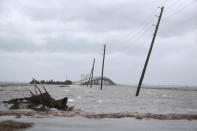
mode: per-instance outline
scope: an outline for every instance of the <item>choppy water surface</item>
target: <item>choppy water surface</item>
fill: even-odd
[[[91,88],[84,86],[80,86],[74,85],[67,87],[60,87],[56,85],[46,85],[46,88],[53,98],[59,99],[67,96],[69,99],[68,105],[75,105],[75,109],[77,108],[87,112],[103,113],[122,112],[128,112],[151,113],[165,114],[168,113],[176,113],[197,114],[197,93],[196,89],[153,89],[142,88],[139,96],[135,97],[136,87],[118,86],[105,86],[101,92],[98,85]],[[35,123],[33,127],[26,130],[33,131],[51,131],[55,130],[62,131],[66,130],[73,131],[110,131],[108,130],[118,131],[122,130],[127,131],[133,130],[142,131],[187,131],[185,130],[193,131],[197,130],[196,120],[189,121],[187,120],[160,120],[144,119],[140,120],[132,118],[127,118],[115,119],[111,118],[97,119],[89,119],[78,116],[79,117],[65,117],[51,116],[40,118],[35,116],[33,117],[21,116],[19,119],[14,116],[0,116],[0,122],[4,120],[13,120],[26,122],[30,122]],[[12,98],[20,97],[29,96],[29,89],[33,90],[34,89],[32,85],[4,85],[0,87],[0,110],[8,110],[9,106],[5,106],[2,102],[4,100],[8,100]]]
[[[135,95],[136,89],[135,87],[121,86],[104,86],[102,91],[100,91],[99,86],[94,86],[91,88],[84,86],[73,85],[66,87],[61,87],[57,85],[46,85],[46,88],[53,98],[59,99],[67,96],[69,99],[68,105],[75,105],[75,108],[78,108],[84,111],[91,112],[107,112],[105,113],[114,112],[130,112],[153,113],[192,113],[197,114],[197,91],[193,90],[175,89],[152,89],[142,88],[139,96],[137,98]],[[33,90],[33,86],[29,85],[25,86],[21,86],[0,86],[0,99],[1,101],[10,99],[16,97],[23,97],[29,95],[28,89]],[[8,110],[1,102],[0,107],[1,110]]]

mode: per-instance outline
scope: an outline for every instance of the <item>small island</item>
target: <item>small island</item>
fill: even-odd
[[[59,81],[55,81],[51,79],[52,80],[41,80],[40,82],[43,84],[50,84],[63,85],[71,85],[72,83],[72,81],[71,80]],[[33,79],[30,83],[30,84],[34,84],[34,83]],[[36,81],[36,84],[38,84],[40,83]]]

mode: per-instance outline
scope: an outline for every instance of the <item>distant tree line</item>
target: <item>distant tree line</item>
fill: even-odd
[[[47,80],[49,81],[45,80],[47,81],[44,80],[39,81],[43,84],[51,84],[64,85],[68,85],[72,84],[72,81],[71,80],[59,81]],[[34,83],[33,79],[30,83],[31,84],[33,84]],[[39,84],[39,82],[36,82],[36,84]]]

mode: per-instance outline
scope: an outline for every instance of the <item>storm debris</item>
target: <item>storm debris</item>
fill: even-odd
[[[47,91],[45,87],[38,81],[34,79],[33,78],[34,84],[35,93],[33,93],[30,89],[29,91],[31,95],[30,97],[18,98],[11,99],[7,101],[3,101],[4,103],[13,104],[10,108],[11,109],[24,109],[28,108],[36,110],[48,110],[50,108],[55,108],[59,110],[70,111],[73,109],[73,106],[68,106],[67,103],[68,99],[69,98],[65,97],[62,99],[56,100],[53,98],[51,96]],[[36,83],[39,82],[41,85],[44,91],[43,93],[41,90]]]
[[[74,110],[69,112],[61,111],[49,111],[45,112],[41,111],[28,111],[26,112],[18,110],[4,111],[0,111],[0,116],[16,116],[20,115],[27,116],[32,116],[40,118],[52,116],[63,117],[72,117],[79,116],[90,119],[97,119],[110,118],[114,119],[115,117],[116,119],[123,118],[128,118],[143,119],[147,119],[166,120],[197,120],[197,114],[161,114],[147,113],[129,112],[108,113],[99,113],[87,112],[80,110],[76,110],[76,109]]]
[[[20,129],[24,129],[27,128],[32,127],[33,123],[18,122],[16,121],[10,120],[6,120],[8,121],[4,121],[0,122],[0,130],[3,131],[16,131]]]

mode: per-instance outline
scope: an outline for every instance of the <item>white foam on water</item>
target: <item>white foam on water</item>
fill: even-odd
[[[97,100],[94,102],[99,103],[103,102],[101,101],[103,100]]]
[[[68,99],[69,103],[70,102],[76,101],[73,99]]]

